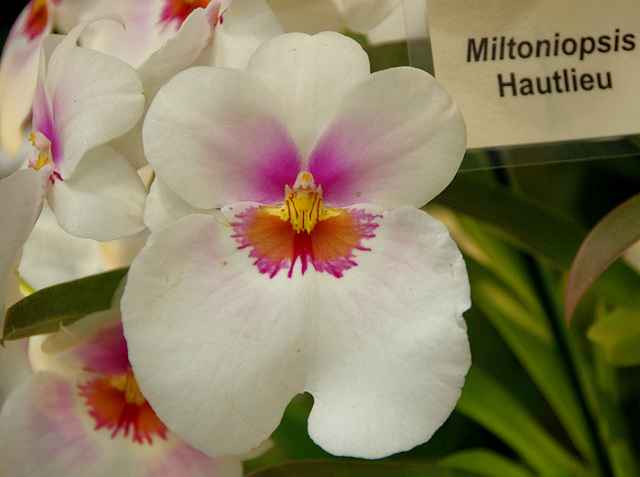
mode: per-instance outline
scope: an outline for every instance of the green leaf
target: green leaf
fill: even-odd
[[[559,268],[569,270],[577,251],[589,231],[585,227],[560,215],[550,207],[532,198],[484,180],[484,175],[479,172],[465,172],[457,174],[453,182],[433,201],[490,225],[505,240],[520,249],[550,262]],[[603,275],[602,280],[598,280],[593,284],[613,302],[624,301],[635,295],[640,287],[640,276],[621,262],[615,262]]]
[[[467,257],[467,264],[472,282],[472,301],[486,316],[515,355],[547,400],[564,426],[578,450],[590,460],[594,459],[594,449],[588,438],[589,434],[589,427],[581,408],[577,394],[571,384],[571,378],[546,316],[539,306],[532,306],[520,298],[524,290],[514,291],[488,270],[480,266],[474,261]],[[524,286],[524,281],[518,281],[519,289]]]
[[[394,462],[390,463],[384,462],[369,462],[343,459],[326,461],[318,460],[279,464],[250,473],[246,477],[347,477],[364,476],[387,477],[482,477],[481,474],[472,473],[466,471],[448,468],[435,464]]]
[[[407,46],[406,42],[401,42],[395,43],[364,47],[369,57],[372,72],[393,67],[408,65],[409,61]]]
[[[590,232],[580,247],[573,263],[568,280],[565,298],[565,318],[569,321],[582,296],[595,280],[603,272],[632,245],[640,239],[640,193],[617,207],[604,217]]]
[[[616,308],[612,311],[604,314],[590,327],[587,335],[590,340],[601,345],[603,350],[605,360],[615,366],[631,366],[640,365],[640,321],[640,297],[635,302]]]
[[[494,379],[477,367],[472,366],[466,379],[462,395],[457,406],[457,410],[479,423],[502,440],[518,453],[523,460],[541,476],[553,476],[564,475],[576,477],[591,475],[578,459],[564,448],[559,442],[544,429],[519,401]]]
[[[471,472],[487,477],[536,477],[532,471],[521,464],[493,451],[485,449],[472,449],[459,452],[446,457],[439,462],[448,467]]]
[[[75,280],[40,290],[19,301],[7,310],[4,325],[2,342],[24,338],[38,334],[50,333],[58,331],[60,325],[67,325],[89,314],[111,308],[114,294],[129,269],[124,268]]]

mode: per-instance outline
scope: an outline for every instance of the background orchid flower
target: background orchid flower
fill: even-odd
[[[42,209],[45,198],[53,210],[60,225],[69,233],[102,241],[111,240],[137,233],[144,228],[142,217],[146,190],[140,178],[128,161],[107,144],[133,127],[143,112],[144,102],[141,83],[135,71],[129,65],[101,53],[76,46],[76,41],[85,25],[80,25],[66,36],[48,36],[42,43],[38,81],[34,102],[31,141],[37,152],[29,159],[27,167],[0,181],[0,195],[2,208],[0,242],[3,253],[0,263],[0,288],[4,295],[7,280]]]
[[[264,43],[250,60],[246,71],[209,67],[192,68],[177,75],[158,92],[144,122],[143,137],[148,158],[166,193],[155,198],[180,201],[167,207],[175,217],[182,211],[189,214],[152,231],[147,244],[132,263],[122,302],[123,322],[132,364],[142,391],[163,421],[188,442],[211,455],[245,452],[272,434],[292,396],[307,391],[315,397],[309,421],[309,434],[316,443],[332,454],[376,458],[406,450],[428,440],[455,407],[471,359],[462,312],[469,307],[469,285],[462,257],[443,224],[417,209],[438,194],[454,176],[465,150],[466,134],[460,112],[443,88],[427,73],[406,67],[370,74],[367,56],[355,41],[331,32],[315,35],[285,34]],[[218,216],[187,212],[218,210]],[[224,429],[224,439],[218,438],[212,429]]]
[[[14,23],[5,42],[0,63],[0,143],[7,155],[14,156],[19,152],[23,144],[24,134],[30,115],[38,76],[40,41],[55,30],[66,34],[76,25],[80,14],[85,5],[85,0],[30,0]]]
[[[23,143],[24,134],[23,127],[30,114],[37,81],[38,61],[41,40],[53,31],[54,17],[52,10],[55,2],[44,0],[31,0],[16,20],[9,34],[4,46],[0,63],[0,143],[7,154],[14,155],[19,151]]]
[[[295,32],[315,33],[326,30],[342,31],[346,28],[354,32],[365,33],[377,25],[388,16],[397,7],[401,4],[401,0],[266,0],[282,23],[286,31]]]
[[[126,29],[122,29],[112,21],[106,20],[92,22],[80,39],[82,45],[122,59],[137,69],[144,87],[146,107],[150,104],[157,90],[175,74],[188,67],[201,64],[214,64],[233,67],[244,67],[252,53],[265,40],[283,32],[282,28],[264,0],[244,0],[236,2],[229,0],[203,0],[199,1],[177,0],[148,0],[133,2],[126,0],[102,0],[94,2],[85,11],[82,17],[88,19],[115,13],[122,16]],[[141,139],[142,120],[125,136],[114,142],[114,146],[137,168],[146,164]]]
[[[71,234],[106,241],[137,233],[144,227],[141,220],[146,191],[140,178],[124,157],[117,153],[108,142],[124,134],[134,126],[143,112],[144,100],[140,79],[133,68],[121,61],[101,53],[77,46],[77,38],[86,25],[81,24],[64,37],[50,36],[43,41],[39,78],[33,107],[32,140],[37,156],[31,159],[29,166],[39,171],[47,167],[50,183],[46,191],[47,200],[61,226]]]
[[[242,476],[242,466],[240,457],[211,458],[181,441],[159,421],[138,389],[127,359],[127,350],[116,311],[92,315],[54,335],[32,338],[30,345],[30,361],[34,373],[11,393],[0,415],[0,472],[17,477],[43,475],[54,477],[125,476],[135,477],[176,476]]]

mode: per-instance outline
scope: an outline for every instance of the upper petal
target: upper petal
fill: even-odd
[[[307,156],[314,142],[331,117],[340,100],[351,88],[369,75],[370,67],[367,55],[357,42],[343,35],[332,32],[324,32],[313,36],[297,33],[281,35],[265,42],[250,59],[247,71],[257,76],[267,84],[275,96],[280,100],[282,116],[303,157]]]
[[[53,51],[47,65],[46,81],[55,120],[54,128],[64,157],[60,164],[59,172],[63,179],[70,176],[85,152],[95,147],[106,143],[124,134],[135,125],[143,112],[145,103],[141,81],[135,70],[125,62],[96,51],[76,46],[77,37],[87,24],[81,24],[69,33]]]
[[[246,69],[247,64],[251,56],[264,41],[277,35],[284,33],[282,27],[264,0],[244,0],[234,2],[221,14],[222,20],[216,27],[215,36],[212,46],[208,64],[242,69]]]
[[[294,144],[280,119],[278,103],[259,80],[242,71],[215,67],[194,67],[179,73],[158,92],[146,116],[143,128],[143,140],[148,161],[165,184],[193,207],[204,209],[219,207],[242,200],[268,202],[281,201],[285,184],[293,184],[300,169],[300,160]]]
[[[460,165],[466,148],[466,129],[459,109],[445,90],[433,77],[418,69],[405,67],[385,70],[375,73],[352,89],[336,109],[332,119],[313,149],[308,168],[317,182],[322,185],[327,203],[341,206],[361,202],[378,204],[389,210],[405,203],[420,207],[440,193],[452,180]]]
[[[303,32],[309,34],[314,34],[326,30],[341,31],[344,29],[344,16],[334,0],[266,0],[282,23],[286,31],[291,32]]]
[[[333,0],[340,4],[346,21],[346,25],[350,30],[361,33],[365,33],[377,25],[391,13],[395,7],[399,6],[402,0]]]

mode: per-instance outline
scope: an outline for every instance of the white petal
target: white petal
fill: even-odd
[[[173,28],[163,28],[159,21],[165,2],[154,0],[140,0],[133,2],[126,0],[94,1],[85,7],[81,18],[88,19],[96,19],[82,31],[81,42],[82,46],[104,53],[119,59],[136,68],[146,60],[150,54],[158,49],[174,32]],[[116,14],[122,17],[124,26],[108,19],[100,19],[111,14]]]
[[[347,94],[337,108],[331,121],[314,147],[308,169],[314,176],[316,183],[322,184],[325,200],[329,203],[344,206],[360,202],[377,204],[389,210],[404,204],[420,207],[437,195],[450,183],[458,169],[466,149],[466,129],[459,109],[445,90],[433,77],[418,69],[405,67],[385,70],[373,74]]]
[[[469,283],[462,257],[443,224],[418,210],[407,206],[383,214],[374,237],[365,243],[372,251],[360,251],[354,259],[358,265],[346,271],[340,280],[323,274],[313,301],[317,316],[306,321],[315,340],[310,351],[306,390],[314,396],[314,405],[309,418],[309,434],[316,443],[332,454],[368,458],[378,458],[409,449],[428,440],[451,413],[459,397],[470,362],[469,346],[462,314],[470,305]]]
[[[144,221],[146,226],[153,231],[157,230],[163,226],[182,217],[196,213],[214,215],[220,215],[219,209],[195,209],[177,195],[163,183],[161,179],[156,178],[153,183],[146,201],[144,215]]]
[[[90,472],[90,466],[100,453],[95,441],[87,439],[89,430],[88,425],[79,419],[76,400],[71,383],[50,373],[39,373],[26,381],[13,392],[7,400],[0,416],[0,471],[2,475],[25,476],[43,475],[46,468],[46,475],[53,477],[77,477],[89,475],[98,475]]]
[[[76,237],[69,234],[60,228],[54,215],[50,208],[45,206],[29,238],[24,246],[19,268],[20,275],[30,286],[36,290],[103,271],[103,266],[100,247],[99,243],[93,240]]]
[[[7,280],[19,256],[21,249],[29,236],[41,211],[51,171],[51,167],[43,167],[39,172],[29,168],[17,171],[12,175],[0,181],[0,219],[1,223],[0,232],[0,279],[0,299],[4,300]]]
[[[56,216],[61,227],[71,234],[81,237],[88,237],[101,241],[113,240],[139,232],[145,227],[142,220],[146,190],[139,176],[126,160],[109,147],[105,145],[89,152],[74,172],[73,176],[65,180],[56,180],[47,197],[48,202]]]
[[[311,34],[329,30],[334,31],[342,31],[345,26],[345,21],[342,12],[336,5],[334,0],[266,0],[282,23],[286,31],[291,32],[300,32]]]
[[[162,421],[190,444],[212,455],[242,454],[257,446],[275,430],[290,399],[302,390],[303,330],[307,316],[300,282],[289,280],[284,273],[271,279],[266,275],[261,275],[231,236],[234,230],[205,215],[193,215],[181,219],[152,234],[146,246],[132,263],[122,302],[123,326],[129,349],[129,357],[142,392]]]
[[[55,119],[54,128],[64,156],[58,171],[64,180],[69,177],[86,151],[115,139],[133,128],[143,113],[145,103],[141,81],[135,70],[127,64],[117,59],[96,51],[75,46],[77,36],[86,25],[82,24],[68,34],[54,50],[49,60],[46,80]]]
[[[29,367],[27,351],[27,340],[18,340],[16,341],[8,341],[4,343],[4,347],[0,349],[0,375],[3,379],[0,379],[0,409],[7,398],[13,390],[31,375],[31,371]]]
[[[292,183],[300,170],[298,155],[290,137],[279,118],[280,106],[261,82],[254,77],[240,70],[212,67],[194,67],[179,73],[158,92],[146,116],[143,131],[143,139],[147,158],[157,175],[170,189],[193,207],[207,210],[243,200],[262,202],[274,202],[282,199],[285,184]]]
[[[372,205],[365,210],[381,218],[374,235],[352,256],[356,266],[344,270],[342,278],[310,269],[302,277],[298,265],[290,279],[286,273],[260,274],[248,250],[237,245],[233,229],[226,228],[210,217],[194,215],[179,220],[152,234],[148,243],[132,264],[122,304],[123,322],[131,359],[141,390],[163,421],[193,445],[213,455],[245,452],[274,429],[289,398],[305,389],[314,395],[315,403],[309,422],[310,435],[321,446],[333,454],[375,458],[406,450],[427,441],[452,411],[459,396],[470,362],[469,347],[462,312],[470,306],[468,279],[462,257],[442,224],[408,205],[388,213]],[[223,429],[226,437],[222,440],[213,431]]]
[[[199,62],[200,58],[211,44],[214,28],[217,21],[218,5],[216,1],[211,1],[206,9],[198,8],[189,15],[176,34],[167,38],[163,37],[164,44],[155,46],[159,48],[146,56],[137,69],[143,84],[144,90],[146,111],[158,90],[172,77],[177,73]],[[142,134],[143,116],[135,127],[124,136],[114,141],[114,145],[137,169],[147,163],[142,143]]]
[[[394,8],[400,4],[402,0],[338,0],[337,3],[341,4],[341,8],[345,16],[347,26],[350,30],[361,33],[365,33],[378,24],[384,19],[391,14]]]
[[[281,35],[264,43],[251,58],[247,71],[257,76],[267,83],[282,105],[282,116],[303,157],[308,154],[312,145],[330,118],[339,101],[353,86],[369,76],[369,63],[367,55],[357,42],[345,36],[332,32],[325,32],[312,36],[296,33]]]
[[[245,69],[250,57],[263,42],[277,35],[284,33],[282,27],[273,13],[264,0],[244,0],[232,2],[228,9],[222,13],[222,20],[217,26],[208,64],[241,69]]]

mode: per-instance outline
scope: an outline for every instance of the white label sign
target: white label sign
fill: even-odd
[[[626,135],[640,133],[640,0],[433,0],[428,2],[428,14],[435,75],[459,105],[467,124],[469,148],[477,148]]]

